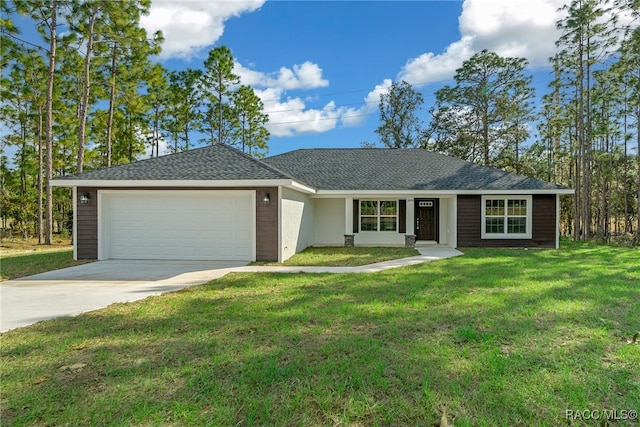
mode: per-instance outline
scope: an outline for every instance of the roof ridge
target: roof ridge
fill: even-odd
[[[276,173],[281,174],[293,180],[300,181],[299,179],[286,172],[272,166],[267,163],[263,162],[261,159],[257,159],[242,151],[230,145],[225,144],[216,143],[212,145],[219,145],[223,146],[227,149],[235,151],[239,154],[243,155],[248,159],[264,168]]]

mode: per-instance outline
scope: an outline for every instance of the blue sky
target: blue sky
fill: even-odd
[[[377,142],[378,100],[392,81],[407,80],[423,93],[425,104],[419,113],[426,123],[435,90],[452,81],[456,69],[475,52],[488,48],[504,56],[523,56],[528,58],[539,96],[543,94],[551,75],[546,60],[555,50],[554,42],[558,36],[555,26],[563,0],[535,0],[393,1],[286,1],[238,0],[227,2],[152,0],[151,14],[141,22],[148,31],[162,30],[166,39],[161,60],[169,69],[199,68],[211,48],[224,44],[231,49],[237,62],[235,69],[245,84],[251,84],[262,99],[270,119],[270,155],[298,148],[325,147],[358,147],[362,141]]]
[[[170,69],[200,68],[209,51],[215,46],[227,45],[236,57],[235,70],[243,83],[252,85],[263,101],[270,118],[270,154],[277,154],[297,148],[328,147],[358,147],[362,141],[377,142],[378,108],[379,97],[393,81],[406,80],[423,93],[425,102],[419,116],[426,122],[435,90],[451,82],[457,68],[476,52],[487,49],[503,56],[517,56],[528,58],[538,96],[544,94],[551,75],[546,59],[555,53],[554,41],[560,36],[554,25],[562,16],[558,10],[566,0],[371,1],[188,0],[152,0],[150,14],[140,22],[150,33],[161,29],[165,37],[162,54],[157,60]],[[35,30],[23,28],[25,36]]]

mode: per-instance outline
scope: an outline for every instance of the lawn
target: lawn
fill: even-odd
[[[90,261],[73,261],[73,251],[69,237],[56,236],[51,246],[37,244],[37,240],[33,239],[23,241],[20,239],[2,239],[2,243],[0,249],[0,280],[5,280],[23,277],[48,271],[55,270],[85,263]]]
[[[401,247],[342,247],[310,247],[301,252],[294,255],[283,263],[271,263],[257,262],[253,265],[279,265],[302,266],[358,266],[371,264],[401,258],[403,258],[420,255],[416,249]]]
[[[559,251],[466,249],[465,256],[371,274],[232,274],[208,284],[130,304],[120,304],[76,317],[43,322],[3,334],[0,352],[1,425],[407,425],[439,426],[443,410],[449,423],[459,426],[568,425],[638,425],[637,420],[621,419],[640,409],[640,345],[632,338],[640,329],[640,254],[639,250],[573,243]],[[608,415],[620,418],[610,424],[583,418]]]

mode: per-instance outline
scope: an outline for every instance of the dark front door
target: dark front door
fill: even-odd
[[[416,236],[416,240],[421,240],[438,241],[438,236],[437,199],[415,199],[415,206],[416,211],[415,215],[416,223],[415,228]]]

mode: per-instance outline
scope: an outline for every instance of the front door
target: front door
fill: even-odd
[[[438,230],[437,199],[415,199],[415,205],[416,209],[415,216],[416,222],[415,226],[416,236],[416,240],[438,241]]]

